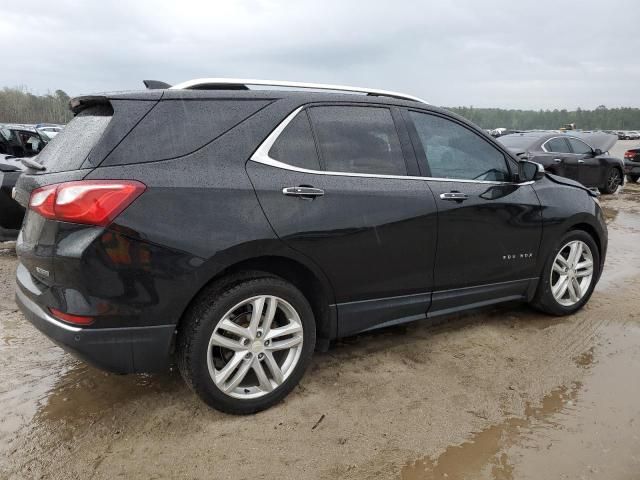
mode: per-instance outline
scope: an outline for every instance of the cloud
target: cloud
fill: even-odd
[[[284,79],[311,82],[349,84],[404,91],[441,105],[464,105],[527,108],[592,108],[600,104],[639,106],[640,68],[635,60],[640,48],[640,38],[624,28],[640,20],[640,5],[634,0],[618,0],[605,3],[600,0],[573,1],[523,0],[515,2],[466,0],[446,2],[404,1],[309,1],[237,0],[232,2],[210,1],[124,1],[104,0],[100,2],[33,0],[27,5],[12,1],[0,7],[0,44],[4,46],[0,85],[23,85],[39,93],[60,88],[71,94],[141,88],[141,79],[151,78],[176,83],[191,78],[213,76]]]

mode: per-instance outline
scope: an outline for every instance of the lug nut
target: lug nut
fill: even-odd
[[[271,340],[265,340],[264,343],[265,346],[269,346],[271,342],[269,341]]]
[[[262,335],[262,331],[258,330],[256,334],[257,338],[260,338]]]
[[[261,352],[258,356],[258,359],[261,360],[264,358],[264,354],[262,353]]]
[[[247,353],[245,356],[245,359],[250,359],[251,357],[251,353]]]

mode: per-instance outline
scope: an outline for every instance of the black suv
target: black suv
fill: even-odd
[[[589,298],[602,270],[607,246],[606,222],[594,194],[576,182],[544,173],[538,164],[518,160],[485,132],[454,114],[403,94],[345,87],[270,82],[255,90],[243,82],[212,79],[138,92],[79,97],[70,102],[76,118],[50,143],[18,181],[17,200],[29,208],[18,240],[17,301],[26,317],[45,334],[80,357],[104,369],[122,373],[164,370],[175,359],[186,382],[209,405],[230,413],[251,413],[271,406],[295,388],[316,349],[326,349],[332,340],[359,332],[511,300],[524,300],[555,316],[576,312]]]

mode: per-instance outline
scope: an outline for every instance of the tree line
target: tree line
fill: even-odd
[[[592,130],[598,129],[607,130],[640,130],[640,109],[624,107],[620,108],[609,108],[602,105],[593,110],[585,110],[578,108],[574,111],[556,109],[552,110],[522,110],[491,108],[457,107],[448,109],[487,129],[491,129],[503,127],[520,130],[543,129],[558,129],[567,124],[575,124],[577,129]]]
[[[609,108],[602,105],[593,110],[584,110],[579,108],[574,111],[563,110],[525,110],[490,108],[458,107],[448,109],[487,129],[502,127],[521,130],[538,129],[558,129],[573,122],[579,129],[632,130],[640,129],[640,108]],[[69,97],[62,89],[45,95],[36,95],[23,88],[5,88],[0,91],[0,123],[67,123],[73,116],[69,108]]]
[[[49,93],[45,95],[36,95],[30,92],[25,88],[11,88],[5,87],[0,92],[0,123],[23,123],[27,124],[48,123],[66,124],[73,116],[72,112],[69,109],[69,96],[62,90],[57,90],[53,93]]]

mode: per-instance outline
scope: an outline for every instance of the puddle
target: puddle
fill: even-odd
[[[62,419],[69,424],[86,424],[105,413],[117,408],[118,404],[125,402],[130,403],[145,395],[158,395],[164,392],[169,393],[183,388],[182,380],[177,373],[171,373],[151,375],[129,375],[125,376],[111,374],[97,370],[84,364],[78,364],[59,378],[54,387],[48,392],[47,401],[38,411],[34,420],[54,422]]]
[[[450,480],[479,479],[509,480],[517,478],[590,478],[599,472],[608,472],[603,478],[636,478],[640,467],[640,436],[637,431],[637,423],[640,419],[640,407],[636,399],[640,396],[640,383],[637,376],[640,371],[640,329],[634,321],[608,327],[606,337],[616,337],[616,346],[609,341],[601,342],[602,347],[592,347],[574,358],[575,365],[588,371],[583,382],[574,382],[568,387],[557,387],[543,398],[541,405],[527,404],[523,416],[510,418],[471,435],[470,439],[462,444],[449,446],[437,458],[425,457],[406,464],[399,473],[402,480],[419,480],[446,479]]]
[[[434,460],[428,457],[418,460],[403,467],[400,477],[404,480],[429,480],[436,479],[463,480],[484,473],[490,473],[494,479],[513,479],[513,468],[505,451],[520,440],[521,431],[540,426],[544,423],[552,423],[550,418],[575,401],[581,384],[577,382],[571,388],[559,387],[543,398],[541,407],[526,406],[524,418],[510,418],[501,423],[474,434],[470,440],[460,445],[450,446]]]

